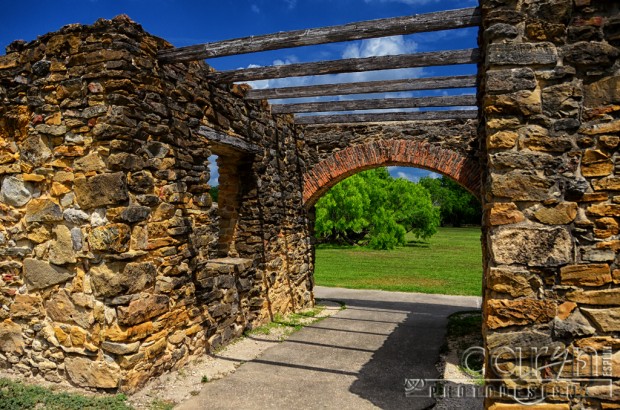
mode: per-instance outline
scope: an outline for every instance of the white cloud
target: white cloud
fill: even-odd
[[[260,14],[260,9],[256,4],[252,4],[251,7],[251,9],[254,13],[259,14]]]
[[[287,5],[288,9],[291,10],[295,8],[297,4],[297,0],[284,0],[284,1]]]
[[[323,84],[387,80],[391,79],[420,77],[423,72],[423,68],[411,68],[407,69],[399,69],[362,72],[286,78],[255,81],[248,83],[253,87],[258,89],[269,88],[303,86]],[[403,36],[393,36],[391,37],[377,38],[359,41],[349,44],[341,53],[341,58],[365,58],[370,57],[413,53],[419,48],[415,41],[405,39]],[[274,65],[298,64],[299,60],[294,54],[282,60],[278,59],[273,62]],[[305,101],[321,101],[322,99],[313,98]],[[352,99],[357,97],[345,97],[345,99]],[[257,67],[255,64],[248,67]]]
[[[294,55],[290,55],[283,59],[277,59],[273,61],[273,66],[286,65],[295,64],[299,62],[299,59]]]
[[[356,42],[347,46],[342,55],[343,58],[362,58],[378,56],[394,55],[414,53],[417,49],[417,43],[411,40],[407,40],[401,35],[399,36],[395,36],[379,38],[374,38]]]
[[[423,177],[428,177],[437,179],[441,177],[441,175],[437,173],[423,169],[419,168],[411,167],[391,166],[387,168],[389,172],[392,177],[405,179],[413,182],[417,182]]]
[[[420,179],[411,176],[405,173],[405,172],[400,171],[398,172],[397,173],[397,177],[403,179],[408,180],[414,182],[416,182]]]

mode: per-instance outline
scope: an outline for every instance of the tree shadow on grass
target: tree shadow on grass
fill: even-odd
[[[404,245],[405,247],[424,248],[430,248],[430,242],[423,241],[419,240],[410,240]]]

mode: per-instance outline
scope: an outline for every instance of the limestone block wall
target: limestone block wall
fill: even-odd
[[[620,141],[620,3],[611,1],[581,0],[482,0],[483,17],[481,44],[486,58],[481,68],[481,122],[486,152],[484,157],[485,243],[485,336],[487,351],[487,377],[497,386],[524,391],[528,386],[537,398],[543,391],[547,396],[537,408],[614,408],[619,397],[620,357],[618,352],[620,325],[620,271],[619,260],[620,175],[618,148]],[[508,395],[487,401],[489,409],[509,408],[514,396]],[[611,381],[611,385],[591,381],[597,377]]]
[[[29,43],[14,42],[0,59],[0,363],[28,375],[36,375],[52,381],[69,380],[78,387],[134,390],[155,374],[184,365],[189,358],[218,347],[276,313],[312,305],[310,244],[302,196],[300,151],[305,149],[289,117],[272,118],[265,103],[243,101],[244,86],[217,86],[207,79],[211,69],[203,63],[158,65],[156,52],[171,45],[144,32],[140,26],[122,16],[109,20],[100,20],[91,26],[71,25]],[[218,153],[222,172],[221,210],[211,202],[207,157]],[[256,154],[210,141],[198,132],[204,126],[259,148]]]
[[[479,198],[480,194],[480,167],[478,128],[478,122],[474,120],[450,120],[400,123],[343,124],[306,126],[303,131],[307,149],[303,153],[303,159],[307,169],[304,175],[304,199],[308,205],[314,204],[327,190],[342,180],[358,172],[375,167],[396,165],[417,167],[441,173],[454,179]]]

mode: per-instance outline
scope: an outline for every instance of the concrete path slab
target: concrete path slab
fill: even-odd
[[[356,409],[425,409],[435,404],[433,399],[405,398],[404,384],[405,378],[438,378],[435,364],[439,358],[439,350],[444,340],[447,318],[451,313],[480,307],[480,298],[470,297],[316,287],[315,294],[316,298],[345,302],[347,309],[295,333],[282,343],[277,343],[257,358],[242,365],[234,374],[205,385],[199,395],[177,407],[179,409]]]

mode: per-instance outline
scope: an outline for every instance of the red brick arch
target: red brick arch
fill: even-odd
[[[336,152],[316,165],[304,175],[304,202],[307,206],[311,206],[328,190],[342,180],[361,171],[382,166],[410,166],[426,169],[449,177],[457,182],[478,198],[480,199],[480,165],[474,160],[466,157],[455,151],[440,148],[423,141],[415,140],[390,139],[372,141],[362,144],[351,146]]]

